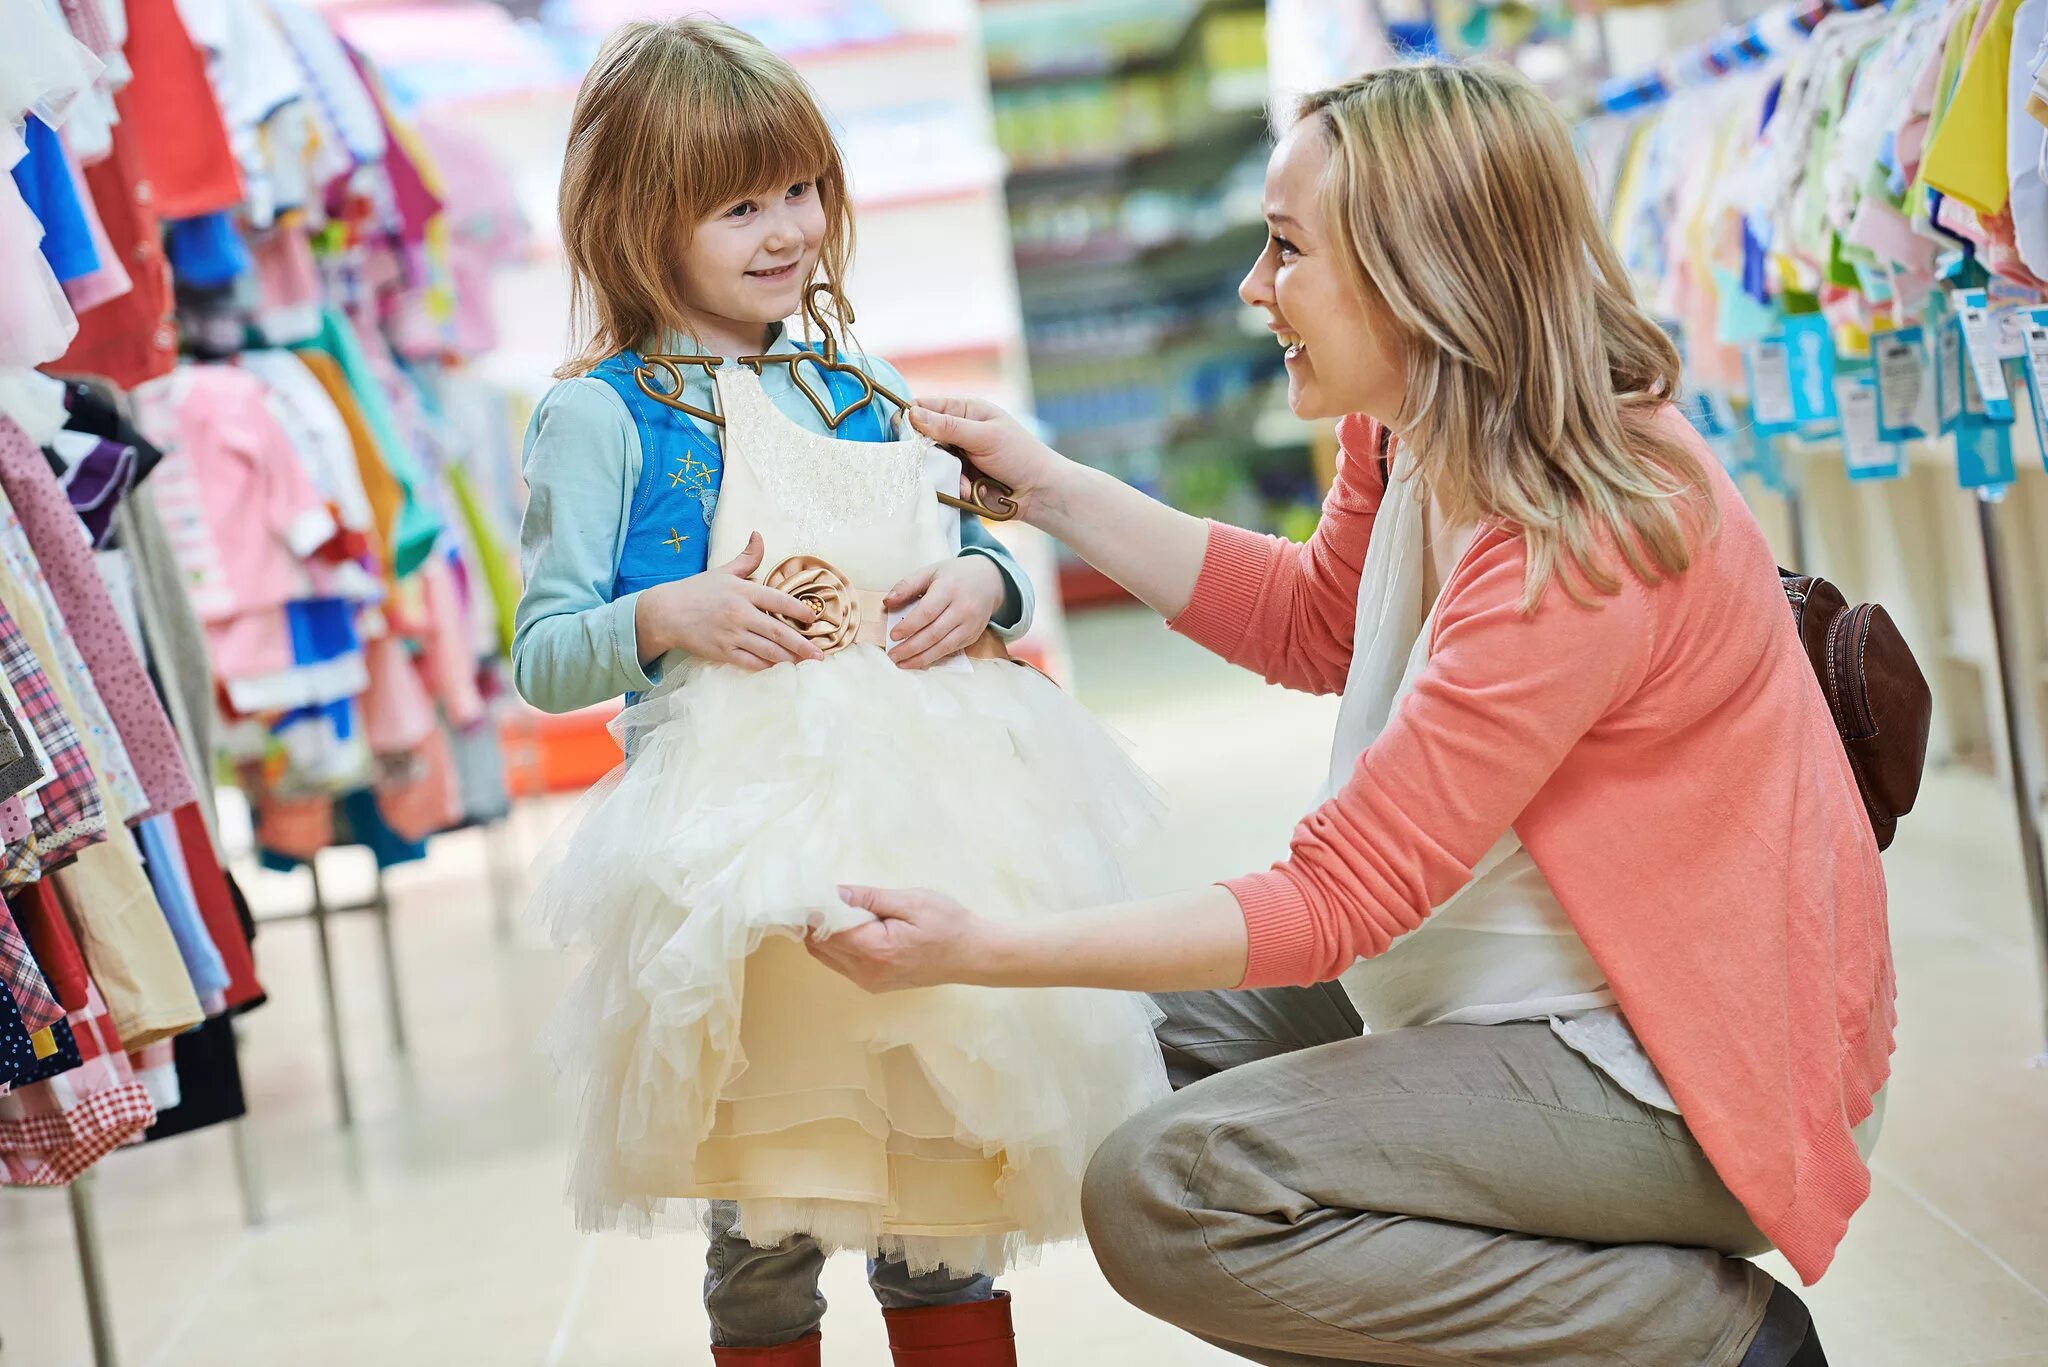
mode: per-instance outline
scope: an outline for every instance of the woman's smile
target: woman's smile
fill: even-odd
[[[1300,335],[1277,321],[1269,321],[1268,328],[1274,333],[1277,343],[1282,347],[1285,362],[1290,365],[1301,359],[1305,359],[1308,350],[1305,342]]]

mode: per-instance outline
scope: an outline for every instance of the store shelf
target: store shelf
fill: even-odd
[[[1247,110],[1226,110],[1213,115],[1197,129],[1165,144],[1133,147],[1094,157],[1059,163],[1012,165],[1008,180],[1008,191],[1012,200],[1107,180],[1130,182],[1146,181],[1174,170],[1212,169],[1217,162],[1237,159],[1259,144],[1268,133],[1264,119]]]
[[[1018,91],[1083,80],[1108,80],[1166,72],[1180,63],[1197,40],[1204,22],[1216,14],[1258,8],[1258,0],[1205,0],[1193,7],[1177,36],[1155,49],[1112,62],[1084,61],[1054,64],[1034,69],[1007,70],[999,67],[991,68],[990,87],[995,92]]]
[[[1021,272],[1068,269],[1083,266],[1142,264],[1158,260],[1178,252],[1240,243],[1264,237],[1265,227],[1261,221],[1235,222],[1211,232],[1184,235],[1152,243],[1135,243],[1120,234],[1102,234],[1070,246],[1054,248],[1020,247],[1015,253],[1017,269]]]

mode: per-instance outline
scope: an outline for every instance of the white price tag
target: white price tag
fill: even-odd
[[[1918,328],[1909,333],[1880,333],[1871,340],[1876,374],[1876,392],[1881,428],[1890,429],[1895,438],[1930,435],[1928,408],[1931,398],[1925,357]]]
[[[1959,292],[1956,296],[1957,315],[1961,323],[1971,373],[1986,410],[1994,416],[2000,416],[1999,405],[2010,402],[1995,327],[1982,290]]]
[[[2044,453],[2044,458],[2048,458],[2048,316],[2048,309],[2035,309],[2022,312],[2022,336],[2031,407],[2034,416],[2037,439]]]
[[[1768,427],[1786,426],[1796,423],[1797,412],[1789,374],[1789,356],[1787,347],[1782,341],[1766,340],[1751,344],[1751,370],[1753,416],[1755,421]]]
[[[1836,385],[1836,399],[1845,463],[1852,478],[1880,478],[1895,477],[1902,472],[1902,447],[1883,440],[1879,419],[1877,386],[1872,379],[1865,377],[1839,378]]]
[[[2030,309],[2026,306],[2012,306],[1995,310],[1992,316],[1997,355],[2001,361],[2019,359],[2027,355],[2026,330]]]
[[[2022,330],[2024,353],[2027,361],[2033,398],[2038,408],[2048,392],[2048,322],[2028,320]]]

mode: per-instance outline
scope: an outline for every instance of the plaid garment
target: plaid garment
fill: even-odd
[[[143,807],[130,807],[129,821],[136,822],[153,813],[167,814],[197,798],[183,750],[133,640],[129,636],[67,494],[36,444],[16,425],[0,417],[0,485],[15,517],[20,544],[27,548],[56,608],[49,623],[53,636],[69,635],[90,676],[90,685],[145,796]]]
[[[11,503],[0,489],[0,563],[9,571],[4,588],[6,601],[33,652],[48,672],[62,707],[78,729],[110,821],[140,821],[152,808],[104,699]],[[7,424],[0,420],[0,443],[6,440]]]
[[[4,903],[0,901],[0,986],[5,988],[15,1003],[26,1029],[31,1033],[46,1029],[64,1020],[66,1013],[55,997],[24,936]]]
[[[104,1004],[94,988],[88,1009],[68,1018],[78,1045],[79,1066],[50,1080],[0,1098],[0,1185],[52,1186],[68,1184],[113,1149],[138,1141],[157,1114],[145,1087],[136,1080]]]
[[[54,777],[34,795],[41,810],[31,818],[32,836],[24,845],[39,872],[42,864],[73,856],[79,850],[106,837],[106,820],[98,787],[78,733],[60,703],[54,687],[5,602],[0,602],[0,663],[53,765]],[[12,848],[4,880],[13,887],[16,864]]]

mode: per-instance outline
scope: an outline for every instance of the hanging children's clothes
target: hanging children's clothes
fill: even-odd
[[[1166,1092],[1149,1005],[1141,996],[1072,990],[1009,992],[955,986],[871,996],[809,958],[801,938],[867,920],[837,900],[841,881],[938,888],[1000,918],[1110,902],[1128,894],[1119,857],[1158,814],[1158,797],[1110,736],[1039,673],[1005,660],[963,658],[924,672],[898,669],[883,650],[883,592],[916,569],[959,553],[959,519],[934,496],[958,487],[960,463],[928,440],[844,441],[804,429],[781,412],[746,368],[719,370],[723,473],[709,562],[730,561],[757,530],[766,542],[767,579],[819,609],[824,660],[759,672],[681,661],[617,724],[629,761],[590,796],[535,901],[558,938],[591,943],[595,957],[549,1031],[558,1059],[583,1082],[583,1111],[571,1186],[582,1227],[646,1227],[675,1200],[738,1200],[745,1236],[764,1246],[801,1230],[827,1246],[902,1255],[915,1270],[996,1271],[1027,1247],[1079,1234],[1079,1184],[1087,1158],[1111,1129]],[[627,543],[662,529],[631,524]]]
[[[147,798],[143,814],[168,813],[197,799],[183,753],[136,649],[123,627],[67,496],[38,449],[12,424],[0,418],[0,486],[21,522],[24,533],[91,675],[92,687],[103,700]]]
[[[106,838],[107,817],[98,781],[89,762],[81,736],[61,700],[56,683],[44,667],[15,612],[5,574],[0,574],[0,664],[47,761],[50,779],[36,790],[31,839],[8,846],[6,886],[19,887],[75,856],[83,847]]]
[[[130,36],[126,49],[134,71],[120,121],[134,129],[153,195],[155,211],[166,219],[188,218],[236,207],[244,198],[240,169],[233,152],[221,109],[207,74],[205,57],[194,43],[174,0],[125,0]]]
[[[77,1046],[73,1065],[38,1085],[0,1098],[0,1184],[24,1186],[59,1186],[69,1184],[112,1150],[138,1139],[156,1114],[147,1089],[134,1075],[121,1037],[116,1034],[106,1007],[94,992],[87,1010],[71,1014],[67,1023]]]

